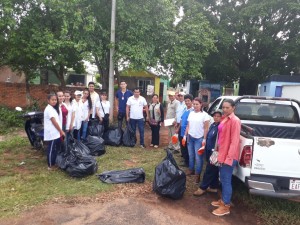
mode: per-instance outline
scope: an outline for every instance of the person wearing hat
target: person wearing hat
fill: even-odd
[[[218,131],[218,127],[220,123],[222,116],[222,111],[220,110],[216,110],[212,115],[214,122],[210,125],[209,130],[207,134],[207,138],[205,148],[206,162],[207,160],[206,168],[204,174],[203,179],[199,186],[199,188],[195,191],[193,195],[196,196],[200,196],[207,192],[217,193],[217,189],[219,186],[219,169],[217,166],[210,164],[210,163],[209,159],[213,151],[211,150],[215,149]]]
[[[76,90],[74,93],[75,98],[72,103],[72,116],[70,125],[69,130],[70,132],[73,131],[73,137],[77,139],[78,140],[80,140],[80,130],[83,119],[83,104],[81,100],[82,95],[82,91]]]
[[[168,148],[173,149],[175,149],[176,147],[172,143],[171,138],[175,133],[175,125],[177,124],[176,119],[176,113],[179,103],[179,101],[175,99],[175,92],[173,91],[168,91],[169,102],[167,106],[167,110],[165,119],[174,119],[174,121],[172,125],[170,126],[168,126],[169,132],[169,143]],[[177,148],[178,150],[178,145],[177,143]]]

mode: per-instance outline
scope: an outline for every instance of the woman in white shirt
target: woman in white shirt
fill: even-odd
[[[83,106],[83,119],[81,127],[81,139],[84,140],[86,139],[87,135],[87,131],[89,118],[91,113],[92,113],[92,103],[90,93],[88,88],[85,88],[83,92],[82,102]]]
[[[48,170],[52,170],[53,166],[55,166],[56,160],[57,152],[60,148],[61,140],[65,137],[65,133],[62,129],[61,124],[59,121],[59,110],[57,107],[57,97],[55,93],[52,93],[48,95],[48,104],[44,111],[44,141],[48,141],[47,154],[47,156]]]
[[[71,132],[73,129],[73,136],[78,140],[80,140],[80,130],[83,118],[83,105],[81,100],[82,92],[77,90],[74,94],[75,96],[75,98],[72,102],[72,118],[70,124],[69,131]]]
[[[71,96],[71,92],[67,90],[67,91],[64,92],[64,98],[65,96],[64,103],[68,111],[67,119],[66,124],[66,144],[68,144],[69,138],[69,133],[70,135],[69,131],[72,115],[72,103],[71,105],[72,100]]]
[[[187,139],[188,144],[189,162],[189,169],[185,175],[196,175],[195,183],[200,183],[200,175],[202,170],[203,162],[203,155],[198,155],[198,151],[201,147],[201,146],[205,145],[207,133],[208,132],[210,117],[206,112],[202,110],[202,101],[200,98],[196,97],[193,102],[194,111],[190,112],[188,119],[188,124],[183,139]]]
[[[99,100],[96,104],[96,111],[98,118],[99,116],[100,122],[104,127],[104,131],[106,131],[108,129],[109,125],[109,117],[110,103],[107,99],[107,94],[106,92],[102,92],[100,96],[100,102]]]

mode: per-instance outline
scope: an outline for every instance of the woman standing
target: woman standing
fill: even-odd
[[[104,127],[104,131],[106,131],[108,129],[109,125],[109,117],[110,103],[107,99],[107,94],[106,92],[102,92],[100,96],[100,102],[99,100],[96,104],[96,111],[101,123]]]
[[[81,127],[81,139],[84,140],[86,139],[87,135],[88,122],[90,117],[90,115],[92,112],[92,103],[89,90],[88,88],[85,88],[83,92],[82,102],[83,106],[82,104],[83,109],[83,113],[82,117],[83,119]]]
[[[187,139],[188,144],[189,162],[189,170],[187,171],[187,175],[196,175],[195,183],[200,183],[200,175],[202,170],[203,162],[203,155],[199,155],[198,152],[202,145],[205,145],[206,141],[206,138],[208,130],[210,118],[208,114],[202,110],[202,101],[200,98],[196,97],[193,102],[194,111],[190,112],[188,119],[188,124],[183,139]],[[196,165],[196,170],[195,168]]]
[[[83,105],[81,100],[82,92],[77,90],[74,94],[75,95],[75,99],[72,102],[72,117],[69,128],[70,132],[73,130],[74,139],[75,138],[80,141],[80,130],[83,118]]]
[[[205,148],[205,154],[207,163],[202,182],[197,191],[194,192],[194,196],[200,196],[206,192],[210,192],[217,193],[217,189],[219,185],[219,169],[217,166],[210,164],[209,160],[212,153],[215,150],[218,133],[218,126],[220,123],[222,115],[221,111],[217,110],[212,114],[214,121],[210,126],[208,131],[206,143]]]
[[[69,91],[65,91],[64,94],[65,99],[64,100],[64,104],[66,107],[68,111],[67,119],[66,124],[66,144],[68,144],[69,139],[69,135],[70,135],[69,131],[72,115],[72,106],[71,101],[72,103],[71,92]]]
[[[52,93],[53,94],[49,94],[47,100],[48,100],[48,104],[44,111],[44,141],[48,141],[47,154],[47,156],[48,170],[52,170],[54,165],[55,165],[56,160],[57,152],[60,147],[61,141],[61,136],[62,138],[66,135],[65,134],[61,127],[59,120],[59,111],[57,103],[57,98],[56,94]]]
[[[234,114],[235,104],[233,100],[229,99],[225,99],[222,105],[222,108],[224,117],[220,124],[218,128],[219,132],[218,143],[218,162],[223,166],[219,167],[220,175],[220,179],[222,186],[222,199],[220,199],[211,203],[214,207],[219,207],[211,213],[215,214],[213,215],[222,216],[230,213],[230,205],[232,194],[232,189],[231,180],[234,167],[237,165],[239,154],[239,141],[241,126],[241,122],[239,118]]]
[[[158,148],[159,144],[159,133],[162,122],[163,124],[164,118],[164,112],[163,107],[161,103],[159,103],[159,98],[157,94],[154,94],[152,98],[152,102],[149,107],[149,111],[150,117],[149,123],[151,128],[152,133],[152,137],[150,147]]]
[[[66,132],[66,126],[67,122],[68,110],[65,104],[64,105],[65,96],[64,98],[64,93],[62,91],[58,91],[56,94],[58,98],[59,117],[60,124],[62,128],[63,131]]]

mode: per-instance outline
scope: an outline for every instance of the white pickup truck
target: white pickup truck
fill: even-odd
[[[241,119],[242,125],[240,140],[240,156],[238,165],[233,174],[247,185],[251,194],[268,196],[288,199],[300,201],[300,102],[296,100],[284,98],[277,98],[254,96],[221,96],[213,102],[208,111],[209,115],[218,109],[221,109],[224,99],[231,99],[235,101],[236,105],[235,114]]]

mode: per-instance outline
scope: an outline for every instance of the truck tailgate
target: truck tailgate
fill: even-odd
[[[254,137],[253,155],[251,169],[251,174],[263,175],[276,176],[296,178],[300,178],[300,140],[290,139],[273,138],[263,137]]]

